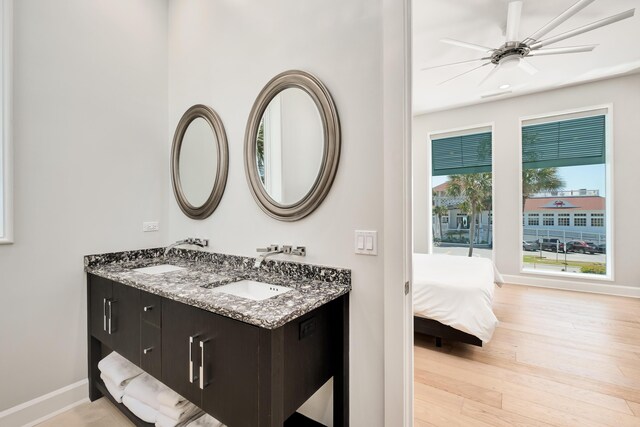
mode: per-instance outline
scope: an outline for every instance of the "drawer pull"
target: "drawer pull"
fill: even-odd
[[[149,353],[153,350],[153,347],[151,347],[143,349],[143,354],[145,354],[145,355]]]
[[[107,300],[108,317],[107,324],[107,333],[111,335],[113,333],[112,322],[113,303],[117,302],[108,298]]]
[[[144,312],[148,312],[152,310],[154,306],[152,305],[148,305],[150,306],[145,306],[143,309]]]

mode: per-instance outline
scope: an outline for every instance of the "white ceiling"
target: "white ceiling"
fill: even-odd
[[[597,0],[548,34],[547,38],[635,7],[636,16],[557,43],[548,47],[558,47],[599,44],[592,52],[526,58],[530,63],[540,70],[533,77],[519,68],[505,70],[501,69],[479,87],[480,81],[489,73],[492,64],[447,83],[439,85],[442,81],[475,67],[481,63],[464,64],[424,71],[420,68],[486,56],[480,52],[439,42],[441,38],[451,38],[496,48],[503,44],[507,13],[507,0],[413,0],[413,98],[414,114],[445,109],[508,97],[640,70],[640,0]],[[572,5],[577,0],[524,0],[520,30],[520,41],[531,34]],[[483,98],[483,96],[506,92],[498,96]],[[499,89],[499,85],[511,85],[508,89]]]

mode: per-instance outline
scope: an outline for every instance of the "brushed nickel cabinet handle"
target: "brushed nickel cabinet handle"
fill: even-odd
[[[199,386],[202,391],[207,385],[208,387],[208,383],[205,383],[204,363],[205,357],[205,344],[209,341],[207,340],[203,341],[199,341],[201,342],[199,343],[201,352],[200,355],[199,381]]]
[[[143,309],[144,312],[148,312],[152,310],[154,306],[152,305],[148,305],[150,306],[145,306]]]
[[[145,355],[149,353],[153,350],[153,347],[151,347],[143,349],[143,354]]]
[[[194,343],[197,339],[199,335],[192,335],[194,336],[189,336],[188,345],[189,345],[189,349],[188,353],[189,355],[189,382],[192,383],[198,378],[194,376],[194,367],[193,358],[192,347]]]

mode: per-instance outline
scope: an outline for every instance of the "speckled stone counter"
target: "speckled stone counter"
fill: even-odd
[[[326,267],[300,263],[268,260],[259,268],[254,268],[254,258],[180,249],[172,249],[165,258],[163,248],[150,249],[84,256],[86,272],[212,312],[267,329],[275,329],[302,315],[311,311],[351,291],[351,270]],[[220,292],[212,292],[210,289],[243,279],[249,279],[289,287],[294,290],[260,301],[255,301]],[[133,269],[161,264],[169,264],[186,268],[183,270],[151,275],[135,271]]]

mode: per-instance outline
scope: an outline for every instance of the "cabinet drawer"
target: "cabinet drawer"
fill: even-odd
[[[141,321],[141,352],[140,356],[141,364],[141,368],[157,379],[161,378],[162,369],[161,362],[162,361],[161,354],[162,349],[161,342],[161,329],[158,327],[144,321]]]
[[[141,291],[140,307],[141,315],[141,319],[154,325],[161,328],[161,310],[162,306],[161,302],[162,298],[160,296]]]

